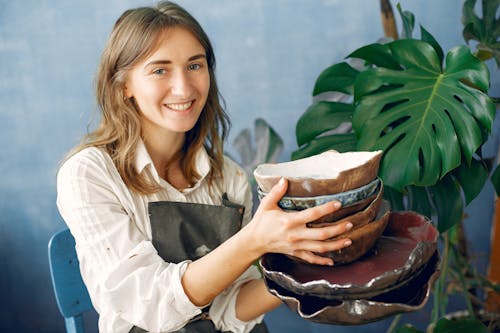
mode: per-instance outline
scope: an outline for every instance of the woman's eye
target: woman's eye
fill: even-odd
[[[166,73],[166,70],[164,69],[159,68],[161,69],[157,69],[153,71],[153,74],[162,75]]]
[[[194,63],[196,64],[190,64],[188,67],[189,70],[197,70],[201,68],[202,66],[200,64]]]

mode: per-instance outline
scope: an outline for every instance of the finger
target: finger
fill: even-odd
[[[338,201],[331,201],[324,204],[293,213],[294,217],[293,218],[300,222],[305,223],[316,220],[326,215],[334,212],[341,207],[341,203]]]
[[[286,192],[288,184],[288,181],[284,178],[282,177],[277,184],[273,186],[273,187],[263,199],[262,198],[261,204],[267,207],[276,206],[281,198],[283,197]]]
[[[316,228],[308,228],[304,231],[300,232],[304,239],[317,240],[325,240],[330,239],[336,237],[341,237],[342,234],[352,229],[353,225],[351,222],[346,222],[344,223],[328,225],[322,227]]]
[[[339,239],[320,241],[304,240],[297,243],[295,247],[299,249],[317,253],[322,253],[344,249],[352,244],[352,241],[348,238],[343,238]]]
[[[308,251],[305,251],[302,250],[298,251],[294,251],[292,255],[293,256],[307,262],[312,264],[323,265],[333,266],[334,264],[333,260],[330,258],[320,256]]]

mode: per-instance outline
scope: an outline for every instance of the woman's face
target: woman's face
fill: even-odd
[[[209,71],[204,49],[192,33],[184,28],[174,27],[164,32],[155,51],[148,57],[134,66],[129,73],[125,84],[127,97],[133,97],[142,115],[143,131],[171,132],[167,134],[184,133],[192,129],[199,117],[206,102],[210,85]]]

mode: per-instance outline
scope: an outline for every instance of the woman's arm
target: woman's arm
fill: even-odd
[[[253,280],[242,286],[237,297],[236,310],[236,315],[239,320],[244,321],[249,321],[272,310],[282,304],[281,300],[270,293],[267,289],[263,279]]]
[[[339,208],[339,204],[332,202],[298,212],[285,212],[278,207],[277,203],[287,190],[287,183],[284,179],[263,199],[253,219],[242,229],[236,234],[211,252],[203,257],[189,264],[182,278],[182,283],[185,293],[194,304],[200,306],[208,304],[243,273],[253,262],[264,254],[272,252],[293,255],[311,263],[327,265],[333,264],[331,259],[319,256],[313,253],[337,250],[349,245],[347,238],[333,241],[327,240],[342,233],[350,228],[347,224],[337,225],[320,228],[307,228],[306,223],[317,219]],[[265,302],[260,305],[254,303],[253,306],[261,306],[261,310],[255,309],[259,313],[263,313],[263,309],[275,307],[275,300],[265,295]],[[240,299],[245,305],[247,297],[245,290]],[[249,284],[246,288],[263,288]],[[248,317],[245,313],[242,318]]]

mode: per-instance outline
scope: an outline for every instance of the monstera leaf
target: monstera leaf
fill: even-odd
[[[467,163],[471,163],[473,156],[489,134],[495,114],[495,105],[485,93],[489,86],[489,73],[487,67],[470,53],[469,49],[463,46],[454,48],[447,54],[443,69],[438,53],[431,43],[406,38],[383,45],[385,56],[393,62],[390,66],[381,67],[379,57],[381,46],[377,44],[365,47],[352,53],[352,57],[362,58],[377,65],[372,69],[364,71],[357,76],[354,95],[356,108],[353,114],[353,127],[358,139],[357,144],[358,150],[384,150],[384,157],[382,162],[380,175],[387,185],[399,190],[408,185],[429,186],[434,184],[452,170],[460,165],[463,157]],[[378,52],[370,52],[370,48],[374,48]],[[400,65],[396,68],[395,63]]]
[[[311,105],[299,119],[296,126],[296,137],[299,148],[291,154],[293,160],[321,153],[327,150],[332,149],[342,152],[356,150],[356,138],[352,130],[351,124],[354,107],[351,97],[349,102],[345,101],[345,97],[353,94],[354,88],[354,82],[360,71],[344,62],[333,65],[324,70],[319,76],[313,90],[313,96],[316,97],[329,93],[335,96],[334,100],[319,100]]]
[[[478,42],[477,47],[478,50],[477,55],[480,59],[485,60],[492,58],[495,58],[497,67],[500,67],[500,19],[496,17],[496,14],[500,5],[500,1],[496,0],[482,0],[482,8],[483,16],[481,19],[474,11],[476,4],[476,0],[465,0],[463,7],[462,20],[464,25],[463,36],[467,44],[471,40],[475,40]]]
[[[464,207],[478,195],[484,186],[491,168],[481,154],[481,148],[488,138],[495,115],[495,105],[486,93],[489,87],[489,72],[487,67],[464,46],[455,47],[445,55],[440,45],[428,31],[420,26],[420,40],[413,39],[414,17],[412,13],[402,10],[398,5],[407,38],[385,44],[377,43],[364,46],[351,53],[348,60],[330,66],[319,75],[313,90],[313,103],[300,118],[296,125],[297,150],[292,153],[292,159],[306,157],[331,149],[341,151],[382,149],[384,153],[379,174],[385,183],[384,197],[390,201],[393,210],[415,210],[436,221],[441,233],[462,220]],[[336,100],[322,99],[328,93],[344,98]],[[500,185],[500,171],[496,171],[493,181]]]

